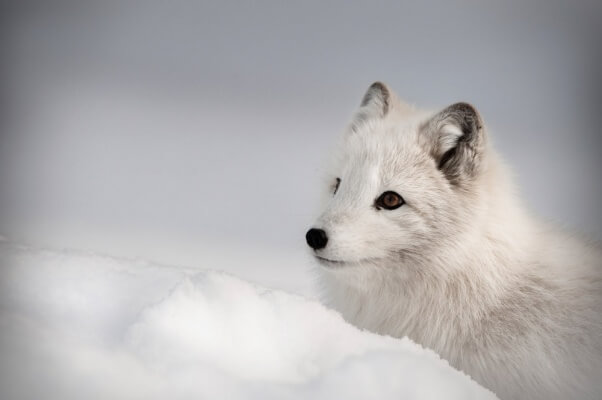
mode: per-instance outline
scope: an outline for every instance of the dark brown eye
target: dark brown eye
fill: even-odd
[[[383,208],[388,210],[392,210],[398,208],[405,203],[402,197],[398,194],[392,191],[386,191],[379,196],[375,201],[375,205],[377,209]]]
[[[333,195],[336,194],[337,191],[340,185],[341,181],[341,179],[337,177],[336,180],[334,187],[333,194]]]

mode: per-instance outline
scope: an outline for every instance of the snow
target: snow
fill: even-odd
[[[117,258],[69,250],[45,250],[12,244],[0,240],[0,399],[75,399],[86,398],[119,399],[255,398],[302,399],[360,398],[399,399],[495,399],[494,395],[432,353],[407,339],[396,339],[358,330],[344,321],[339,314],[304,296],[262,286],[221,271],[163,265],[136,259]]]

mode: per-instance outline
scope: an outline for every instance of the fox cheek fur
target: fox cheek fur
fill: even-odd
[[[321,266],[318,270],[324,301],[341,312],[348,321],[362,328],[397,337],[405,336],[435,351],[503,399],[602,399],[602,252],[598,243],[560,232],[530,216],[517,197],[507,169],[490,145],[482,118],[474,107],[466,103],[456,103],[436,113],[421,111],[400,101],[384,84],[377,82],[369,88],[343,137],[335,155],[323,211],[305,238]],[[388,203],[382,203],[384,194],[389,194]]]

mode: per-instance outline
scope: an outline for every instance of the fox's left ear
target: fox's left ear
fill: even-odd
[[[438,167],[454,185],[458,185],[477,176],[482,166],[485,147],[485,134],[482,120],[478,112],[472,105],[465,103],[455,103],[435,115],[422,126],[423,136],[428,142],[427,146]]]

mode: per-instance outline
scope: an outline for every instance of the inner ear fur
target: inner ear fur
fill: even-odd
[[[438,167],[446,176],[452,184],[459,184],[463,181],[473,178],[478,175],[481,168],[485,144],[485,134],[482,120],[477,110],[471,104],[460,102],[451,105],[438,113],[423,125],[423,134],[427,139],[429,150]]]

